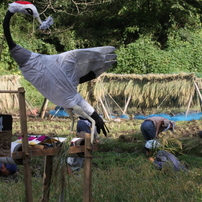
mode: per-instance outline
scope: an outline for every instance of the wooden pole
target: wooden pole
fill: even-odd
[[[31,114],[33,113],[31,108],[27,101],[25,100],[26,105],[29,110]]]
[[[202,102],[202,96],[198,87],[196,83],[194,81],[194,84],[198,93],[199,96]]]
[[[43,191],[42,202],[48,202],[49,200],[50,188],[52,173],[53,160],[53,156],[46,156],[45,158],[44,169],[43,184]]]
[[[46,98],[44,98],[44,101],[42,106],[41,109],[39,116],[42,118],[44,118],[46,109],[47,109],[48,101],[48,99]]]
[[[99,99],[102,106],[105,117],[109,120],[111,119],[109,116],[107,111],[101,98]]]
[[[130,100],[131,100],[131,95],[129,95],[129,96],[126,103],[123,113],[123,114],[127,114],[126,113]]]
[[[51,118],[51,120],[52,120],[61,108],[61,107],[57,109],[57,110]],[[72,129],[72,131],[73,131],[73,130]]]
[[[188,115],[189,109],[192,101],[193,95],[191,94],[188,104],[186,112],[186,117]]]
[[[112,99],[117,106],[122,112],[124,115],[124,112],[118,104],[108,92],[107,91],[108,96]]]
[[[19,106],[20,112],[20,122],[21,126],[22,144],[23,161],[24,171],[25,190],[25,201],[28,202],[33,202],[32,191],[31,174],[30,163],[29,148],[28,144],[27,125],[26,109],[25,96],[25,91],[23,87],[19,88],[18,89]]]
[[[202,103],[202,96],[198,87],[198,85],[194,82],[194,85],[195,85],[197,91],[201,101],[200,103]],[[200,105],[201,105],[201,104]]]
[[[91,134],[87,133],[85,135],[85,151],[84,158],[85,156],[84,167],[84,186],[83,190],[84,190],[83,202],[91,202],[91,191],[92,183],[91,185],[92,177],[92,157],[91,140]]]

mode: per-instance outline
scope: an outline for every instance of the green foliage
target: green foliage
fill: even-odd
[[[23,78],[22,77],[20,81],[21,87],[22,85],[25,89],[26,93],[26,99],[31,103],[32,103],[33,106],[37,107],[42,106],[42,105],[44,98],[39,92],[33,85]]]
[[[126,151],[121,151],[117,152],[117,150],[113,147],[114,145],[111,146],[114,148],[110,149],[113,151],[109,151],[105,150],[103,151],[99,149],[99,152],[95,152],[94,155],[93,162],[93,166],[102,170],[107,170],[116,166],[118,166],[122,167],[122,166],[127,164],[130,165],[132,160],[133,161],[140,156],[142,157],[143,156],[139,153],[128,153],[126,149]],[[108,146],[104,147],[107,148],[107,147]]]
[[[73,3],[71,8],[75,12],[79,12],[79,15],[75,15],[74,22],[70,20],[69,24],[71,23],[76,31],[76,36],[84,46],[97,46],[105,44],[111,44],[119,47],[122,43],[129,44],[134,42],[142,35],[153,35],[156,41],[160,43],[162,47],[166,44],[170,30],[174,27],[181,28],[187,28],[191,27],[193,29],[200,27],[200,15],[201,11],[199,2],[197,1],[194,3],[173,0],[166,2],[162,0],[153,1],[135,0],[131,1],[116,0],[112,1],[103,1],[102,3],[93,5],[86,1],[85,7],[82,7],[83,3],[79,4],[76,11]]]
[[[202,73],[202,47],[202,36],[201,31],[194,33],[185,30],[181,30],[174,34],[170,34],[168,40],[166,49],[161,49],[160,44],[152,40],[152,36],[143,36],[134,43],[128,44],[125,48],[125,46],[120,47],[120,49],[116,51],[118,58],[117,68],[111,69],[115,73],[123,73],[133,74],[162,73],[166,74],[170,73],[189,72],[195,72]]]
[[[184,153],[191,155],[200,156],[201,158],[202,154],[202,138],[196,137],[198,138],[195,138],[184,140],[184,148],[183,146]]]
[[[142,146],[141,148],[139,142],[123,142],[120,140],[116,141],[112,140],[107,140],[103,142],[105,143],[101,145],[100,146],[100,151],[111,152],[109,151],[119,152],[117,153],[125,152],[129,153],[138,152],[142,151]]]
[[[113,45],[117,47],[118,61],[118,67],[114,66],[110,71],[117,73],[134,73],[138,74],[159,73],[196,72],[200,75],[202,71],[201,62],[201,40],[202,38],[200,30],[201,26],[201,20],[200,16],[202,12],[199,0],[193,2],[178,0],[180,1],[171,0],[165,3],[164,0],[151,1],[137,0],[129,1],[117,0],[109,1],[111,0],[103,1],[99,0],[93,1],[54,1],[42,0],[44,1],[33,1],[40,13],[43,21],[50,14],[54,19],[54,24],[48,31],[42,32],[37,29],[38,24],[34,21],[30,23],[32,21],[31,17],[17,14],[12,17],[11,30],[14,40],[19,44],[32,51],[44,54],[53,54],[62,52],[77,48],[81,48],[106,45]],[[9,54],[8,49],[3,37],[2,24],[0,27],[0,67],[1,75],[10,73],[15,74],[20,74],[16,64]],[[3,19],[7,9],[7,5],[9,1],[5,1],[0,5],[0,17]]]
[[[134,43],[132,43],[126,46],[126,48],[122,46],[119,50],[116,51],[118,58],[117,68],[114,69],[114,73],[126,73],[131,74],[135,73],[136,74],[157,73],[165,73],[172,72],[168,64],[169,64],[169,58],[163,50],[161,50],[157,43],[151,40],[150,37],[142,37],[139,39]]]

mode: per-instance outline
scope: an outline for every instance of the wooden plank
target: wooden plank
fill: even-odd
[[[0,90],[0,93],[18,93],[18,91],[10,90]]]
[[[53,156],[58,152],[60,148],[55,148],[51,149],[43,149],[29,150],[29,156],[32,157],[36,157],[49,156]],[[12,154],[12,158],[15,159],[21,159],[22,157],[22,153],[24,152],[18,151],[17,152],[13,152]]]
[[[37,144],[39,145],[29,145],[29,150],[35,150],[40,149],[44,149],[44,145],[43,145]]]
[[[29,147],[30,148],[29,152],[29,156],[32,157],[37,157],[48,156],[52,156],[56,155],[60,148],[61,147],[56,148],[46,149],[35,148],[35,150],[33,146],[33,148]],[[85,145],[81,145],[83,146],[71,146],[67,152],[70,154],[79,153],[84,153],[85,151]],[[13,152],[12,154],[12,158],[15,159],[21,159],[23,154],[23,152],[21,151],[16,151],[18,152]],[[91,150],[94,151],[98,151],[98,144],[93,144],[95,145],[90,145]]]
[[[71,146],[68,151],[69,154],[78,153],[84,153],[85,151],[85,145],[80,145],[82,146]],[[94,151],[98,151],[98,144],[93,144],[95,145],[90,145],[91,150]]]

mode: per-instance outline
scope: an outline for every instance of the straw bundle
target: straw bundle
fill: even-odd
[[[0,108],[1,112],[4,112],[10,109],[14,109],[19,108],[19,105],[17,95],[16,93],[0,93]],[[3,75],[5,76],[0,76],[0,90],[15,90],[15,91],[20,87],[20,83],[19,82],[20,76],[16,75]]]
[[[96,100],[98,103],[100,98],[104,98],[108,95],[112,96],[115,101],[121,106],[124,106],[127,98],[131,96],[130,107],[145,108],[151,108],[160,106],[173,107],[178,107],[187,106],[191,95],[195,90],[194,83],[196,79],[195,74],[191,73],[191,74],[184,73],[176,74],[148,74],[144,75],[130,74],[109,74],[105,73],[95,80],[94,85],[92,90]],[[85,97],[87,87],[83,87],[88,84],[83,84],[79,88],[79,92]],[[198,96],[194,96],[193,103],[198,104],[197,97]]]
[[[198,97],[195,91],[194,83],[197,79],[193,73],[189,74],[185,73],[175,74],[148,74],[144,75],[132,74],[119,74],[105,73],[95,80],[84,83],[78,86],[78,90],[84,98],[84,99],[88,100],[90,104],[94,106],[99,104],[98,103],[102,100],[113,108],[115,107],[112,105],[119,105],[122,110],[126,103],[129,98],[130,100],[129,107],[132,107],[144,109],[163,107],[182,107],[187,106],[191,95],[193,95],[192,105],[199,105]],[[1,111],[18,108],[18,100],[16,94],[0,93],[0,109]],[[1,86],[0,90],[17,90],[20,85],[18,81],[21,76],[10,75],[0,76],[0,82]]]

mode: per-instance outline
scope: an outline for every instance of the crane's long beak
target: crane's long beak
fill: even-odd
[[[42,24],[42,19],[41,21],[40,17],[36,17],[37,21],[41,24],[40,25]]]

